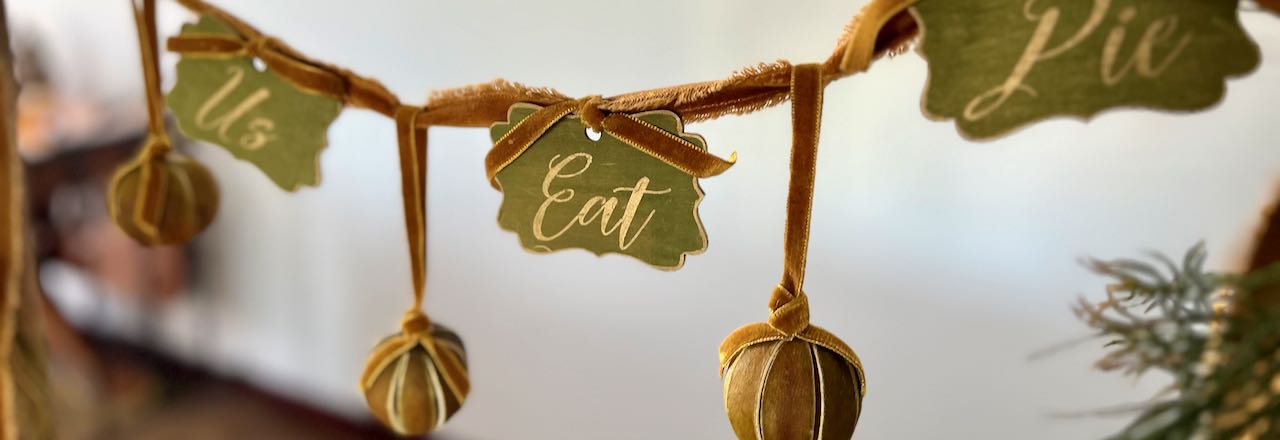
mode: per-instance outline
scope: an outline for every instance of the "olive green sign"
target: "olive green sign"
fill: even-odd
[[[977,139],[992,138],[1051,116],[1069,115],[1087,119],[1106,109],[1118,107],[1142,107],[1180,111],[1202,110],[1218,102],[1224,94],[1225,78],[1246,74],[1257,66],[1260,56],[1257,47],[1241,27],[1238,18],[1238,0],[922,0],[913,10],[923,32],[920,50],[929,63],[929,83],[922,102],[925,114],[936,119],[955,119],[959,131],[966,137]]]
[[[304,185],[314,186],[319,184],[319,154],[327,144],[327,128],[341,110],[340,101],[301,89],[268,70],[256,68],[251,56],[235,56],[185,55],[177,64],[177,82],[166,98],[181,131],[189,137],[220,145],[236,157],[253,163],[281,188],[292,191]],[[183,35],[235,34],[228,26],[206,15],[201,17],[198,23],[183,26]]]
[[[593,140],[583,123],[575,116],[567,116],[553,125],[521,155],[497,173],[496,179],[504,195],[497,220],[500,226],[517,234],[523,248],[539,253],[547,253],[570,248],[583,249],[599,255],[614,253],[630,255],[660,269],[675,270],[682,266],[686,255],[699,253],[706,249],[707,239],[697,212],[703,193],[696,178],[606,133]],[[700,136],[683,132],[682,123],[676,114],[664,110],[631,115],[706,150],[706,143]],[[518,104],[509,109],[508,121],[492,125],[491,135],[495,142],[520,121],[540,108],[534,105]]]

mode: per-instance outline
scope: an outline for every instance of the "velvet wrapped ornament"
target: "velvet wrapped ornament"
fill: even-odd
[[[808,324],[808,305],[804,294],[793,295],[780,286],[774,292],[774,304],[784,302],[771,316],[769,322],[749,324],[734,331],[722,344],[720,349],[725,405],[732,426],[739,439],[780,440],[843,440],[851,437],[859,417],[865,384],[861,362],[845,343],[821,328]]]
[[[185,243],[204,230],[215,218],[219,202],[219,192],[213,177],[204,166],[182,154],[171,151],[155,153],[147,146],[139,157],[120,167],[111,180],[108,195],[108,206],[110,217],[126,234],[145,245],[171,245]]]
[[[825,83],[820,65],[808,64],[793,67],[791,80],[793,139],[786,228],[784,238],[784,273],[769,302],[771,314],[767,322],[746,325],[732,332],[720,346],[720,369],[723,380],[725,408],[735,434],[742,440],[843,440],[851,438],[860,415],[865,388],[865,377],[861,363],[850,347],[829,332],[810,324],[809,301],[803,290],[822,107],[822,91]]]
[[[206,228],[216,216],[219,199],[218,188],[211,174],[203,165],[173,150],[173,144],[166,130],[156,39],[155,0],[133,0],[133,9],[145,82],[148,134],[136,157],[118,168],[112,179],[108,190],[107,201],[110,218],[128,235],[144,245],[169,245],[187,242]]]
[[[396,111],[397,133],[399,146],[404,213],[413,287],[413,305],[401,321],[402,332],[385,339],[375,347],[360,380],[360,385],[372,414],[389,429],[400,435],[422,435],[440,427],[463,405],[470,389],[464,346],[458,336],[446,327],[433,324],[421,310],[425,289],[427,264],[426,205],[426,130],[415,126],[415,119],[421,108],[402,106]]]
[[[369,359],[360,383],[370,410],[378,420],[396,433],[402,435],[422,435],[444,424],[463,404],[470,388],[466,364],[465,349],[459,337],[447,327],[431,323],[423,313],[415,311],[406,314],[401,333],[388,337],[378,345]]]

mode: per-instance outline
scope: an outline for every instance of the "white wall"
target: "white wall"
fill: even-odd
[[[808,282],[815,320],[856,348],[868,368],[869,388],[860,439],[1097,439],[1120,428],[1126,418],[1062,419],[1053,415],[1142,401],[1166,384],[1164,376],[1136,382],[1090,369],[1101,343],[1089,343],[1047,360],[1028,362],[1029,353],[1086,334],[1067,307],[1080,293],[1098,297],[1105,281],[1076,265],[1078,256],[1127,257],[1149,248],[1177,255],[1201,238],[1207,240],[1217,269],[1238,269],[1262,206],[1274,195],[1280,166],[1275,107],[1280,87],[1280,19],[1248,12],[1244,21],[1264,50],[1264,66],[1249,79],[1231,82],[1227,101],[1209,112],[1187,116],[1134,111],[1113,111],[1086,125],[1069,119],[1046,122],[995,143],[962,141],[949,124],[927,121],[918,110],[926,64],[914,53],[878,63],[871,72],[828,88]],[[486,130],[437,128],[431,131],[429,314],[461,332],[469,348],[474,393],[445,431],[450,439],[730,439],[716,369],[716,346],[736,326],[766,318],[768,294],[780,275],[789,132],[786,106],[752,115],[693,125],[717,153],[740,152],[740,163],[723,176],[703,181],[708,195],[701,208],[712,246],[677,273],[661,273],[624,257],[597,258],[581,251],[539,257],[526,252],[495,221],[500,196],[485,183],[481,164],[488,145]],[[250,166],[211,146],[199,150],[223,186],[223,212],[201,242],[209,258],[199,290],[161,317],[174,352],[318,405],[363,417],[363,404],[355,385],[369,347],[393,330],[410,299],[392,122],[368,111],[349,110],[332,126],[321,188],[284,194]],[[309,54],[379,78],[407,101],[422,101],[428,90],[502,78],[557,88],[570,95],[606,94],[721,77],[742,66],[782,58],[803,62],[824,59],[845,22],[863,2],[738,0],[621,2],[383,1],[225,1],[224,6]],[[16,17],[39,17],[94,69],[77,71],[83,93],[138,95],[140,88],[131,23],[124,1],[9,0]],[[164,1],[163,31],[174,32],[186,14]]]

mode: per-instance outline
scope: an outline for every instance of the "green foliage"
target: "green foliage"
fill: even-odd
[[[1138,376],[1154,369],[1170,373],[1175,378],[1167,396],[1147,404],[1138,417],[1112,440],[1193,439],[1259,439],[1280,437],[1280,312],[1256,305],[1253,300],[1260,292],[1280,287],[1280,264],[1244,275],[1217,274],[1204,271],[1206,252],[1201,244],[1188,251],[1180,264],[1160,255],[1153,255],[1154,264],[1131,260],[1089,261],[1091,269],[1118,281],[1108,289],[1107,299],[1096,304],[1083,300],[1074,308],[1077,315],[1106,340],[1109,351],[1098,363],[1100,369]]]

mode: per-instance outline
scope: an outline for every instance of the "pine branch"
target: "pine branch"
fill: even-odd
[[[1107,353],[1096,365],[1103,370],[1139,377],[1154,368],[1174,375],[1174,397],[1148,403],[1137,418],[1111,440],[1280,438],[1280,412],[1280,311],[1251,305],[1250,298],[1255,291],[1280,286],[1280,264],[1240,276],[1210,273],[1203,270],[1207,254],[1202,244],[1189,250],[1180,263],[1153,253],[1154,264],[1133,260],[1087,261],[1093,271],[1116,280],[1102,301],[1094,303],[1082,298],[1072,310],[1106,342]],[[1233,304],[1241,310],[1228,310],[1228,304]]]

